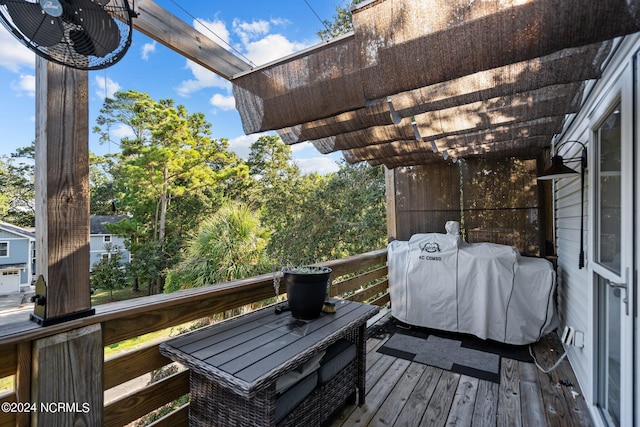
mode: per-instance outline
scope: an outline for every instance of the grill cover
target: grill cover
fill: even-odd
[[[558,325],[554,299],[555,287],[555,272],[550,262],[540,258],[521,257],[514,247],[489,243],[467,243],[455,234],[430,233],[413,235],[409,241],[394,241],[389,244],[388,258],[389,282],[392,315],[401,321],[411,325],[471,334],[483,339],[489,339],[510,344],[522,345],[538,341],[541,336],[554,330]]]

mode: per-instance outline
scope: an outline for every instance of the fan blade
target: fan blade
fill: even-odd
[[[54,17],[44,13],[41,7],[38,3],[17,2],[7,2],[6,6],[15,26],[31,41],[39,46],[50,47],[60,42],[63,38],[64,34],[60,18]]]
[[[74,44],[74,48],[79,54],[103,57],[117,49],[120,44],[120,31],[115,21],[99,4],[89,0],[76,0],[71,3],[74,9],[74,21],[83,29],[79,30],[71,30],[70,37]]]

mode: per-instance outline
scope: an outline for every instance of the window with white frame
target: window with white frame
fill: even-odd
[[[111,242],[111,235],[104,235],[103,237],[103,241],[106,242],[104,243]]]
[[[0,242],[0,257],[8,257],[9,255],[9,242]]]

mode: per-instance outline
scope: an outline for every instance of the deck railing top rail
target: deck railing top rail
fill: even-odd
[[[273,296],[273,273],[197,288],[183,290],[168,294],[160,294],[96,306],[96,315],[55,325],[42,327],[28,320],[26,314],[24,322],[13,323],[5,326],[0,326],[0,350],[4,347],[57,334],[66,331],[98,323],[102,323],[137,316],[139,320],[146,316],[165,310],[175,312],[188,311],[189,320],[197,318],[199,314],[205,315],[226,310]],[[333,268],[332,280],[343,275],[365,269],[374,265],[386,262],[387,248],[318,264]],[[105,345],[116,341],[108,340]],[[224,301],[233,300],[231,304]]]

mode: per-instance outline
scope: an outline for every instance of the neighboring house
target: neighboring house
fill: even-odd
[[[20,292],[22,286],[26,286],[30,285],[35,274],[35,233],[26,229],[6,223],[0,221],[0,295],[9,294],[9,293]]]
[[[107,259],[113,256],[113,250],[117,248],[122,256],[122,260],[126,263],[130,262],[131,258],[130,253],[125,246],[125,239],[119,236],[111,234],[104,225],[116,223],[128,217],[125,216],[90,216],[90,270],[101,259]],[[107,250],[111,244],[112,251]]]
[[[585,143],[588,160],[585,179],[583,220],[584,232],[581,237],[581,177],[557,179],[554,185],[554,221],[558,260],[558,303],[563,325],[574,327],[580,338],[576,346],[567,346],[569,359],[597,424],[601,426],[623,426],[640,425],[640,331],[638,325],[638,272],[640,265],[640,184],[640,33],[626,37],[617,45],[607,62],[600,79],[591,83],[581,109],[571,120],[555,143],[565,160],[581,156],[582,146],[574,141]],[[580,237],[584,238],[585,266],[579,267]],[[573,168],[579,170],[579,164],[573,163]]]

